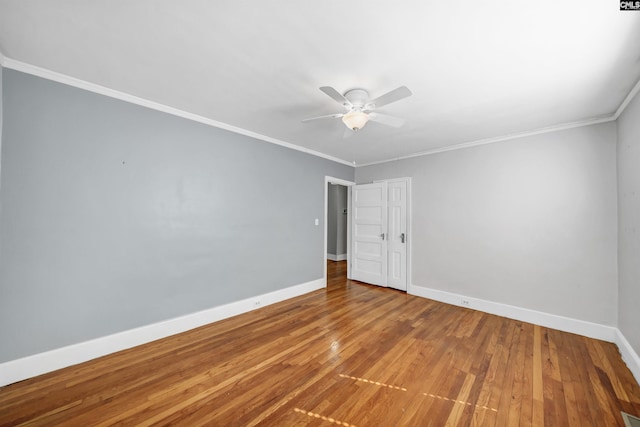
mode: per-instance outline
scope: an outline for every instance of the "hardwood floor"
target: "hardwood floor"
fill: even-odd
[[[0,389],[0,425],[58,425],[62,426],[161,425],[398,426],[623,426],[620,410],[640,416],[640,389],[613,344],[415,297],[396,291],[345,280],[346,262],[329,262],[329,288],[155,342],[21,382]]]

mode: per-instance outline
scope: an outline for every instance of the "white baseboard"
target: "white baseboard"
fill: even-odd
[[[0,387],[42,374],[66,367],[182,332],[310,292],[325,287],[323,278],[313,281],[183,316],[80,343],[6,362],[0,364]],[[623,335],[617,328],[484,300],[414,285],[410,285],[408,293],[414,295],[485,312],[615,343],[619,348],[623,359],[636,379],[640,384],[640,358]],[[469,301],[469,305],[462,305],[462,299]]]
[[[327,253],[327,259],[333,261],[343,261],[347,259],[347,254],[340,254],[338,255]]]
[[[325,287],[326,283],[324,279],[318,279],[313,281],[260,295],[179,317],[83,342],[6,362],[0,364],[0,387],[42,374],[73,365],[179,333],[288,299]]]
[[[408,293],[414,295],[454,305],[473,309],[492,314],[559,330],[614,343],[618,346],[622,358],[636,379],[640,384],[640,356],[635,351],[619,329],[615,327],[598,324],[547,313],[461,295],[444,291],[413,285],[409,285]],[[469,301],[468,305],[462,303],[462,300]]]
[[[627,365],[630,370],[634,376],[637,382],[640,383],[640,356],[634,350],[631,345],[618,328],[617,330],[616,339],[615,343],[616,343],[620,351],[623,360]]]
[[[576,334],[615,343],[618,331],[616,327],[579,320],[557,315],[485,300],[474,298],[439,290],[414,285],[410,285],[408,293],[414,295],[450,304],[473,309],[492,314]],[[463,304],[462,300],[468,301],[469,305]]]

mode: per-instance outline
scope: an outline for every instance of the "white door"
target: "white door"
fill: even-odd
[[[388,258],[388,286],[397,289],[407,291],[407,262],[406,258],[407,236],[407,180],[400,181],[388,181],[388,236],[387,240]]]
[[[352,217],[351,278],[368,283],[387,287],[387,182],[377,183],[353,186],[352,193]]]

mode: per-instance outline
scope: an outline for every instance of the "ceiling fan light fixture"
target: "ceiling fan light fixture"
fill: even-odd
[[[369,119],[368,114],[358,110],[354,110],[345,114],[342,118],[343,123],[350,129],[354,131],[357,131],[364,127]]]
[[[353,132],[358,131],[364,127],[368,121],[374,121],[381,124],[397,128],[403,125],[404,120],[374,111],[377,108],[405,98],[412,94],[410,90],[405,86],[401,86],[385,94],[374,99],[370,99],[367,91],[359,88],[352,89],[342,94],[332,87],[328,86],[322,86],[320,90],[345,108],[346,113],[338,113],[304,119],[301,122],[307,122],[319,119],[332,118],[341,118],[346,127]],[[348,132],[343,135],[349,135]]]

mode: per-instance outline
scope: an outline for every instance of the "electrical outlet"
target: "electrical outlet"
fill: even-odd
[[[261,301],[259,300],[254,300],[253,304],[254,308],[257,307],[259,307],[261,305]]]
[[[466,306],[470,306],[470,301],[467,299],[463,299],[465,298],[461,299],[461,305]]]

